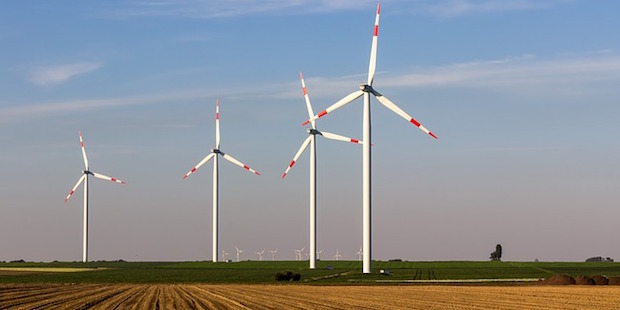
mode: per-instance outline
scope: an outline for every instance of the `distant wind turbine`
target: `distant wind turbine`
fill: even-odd
[[[219,155],[230,162],[251,172],[257,175],[261,174],[229,155],[220,150],[220,136],[219,113],[219,98],[216,104],[216,147],[211,150],[209,154],[187,173],[185,174],[184,179],[193,173],[208,161],[213,158],[213,193],[212,197],[213,211],[213,232],[212,236],[213,240],[212,247],[212,258],[213,262],[217,262],[218,244],[218,186],[219,182],[218,171],[218,161]]]
[[[324,251],[322,248],[321,250],[316,252],[317,254],[317,260],[320,260],[320,254]]]
[[[339,259],[343,256],[339,254],[339,250],[337,250],[335,255],[334,256],[335,260],[338,261],[339,261]]]
[[[316,176],[316,136],[318,135],[329,139],[360,144],[362,141],[327,132],[322,132],[316,129],[316,125],[314,119],[311,122],[311,128],[307,129],[308,136],[304,141],[282,176],[283,180],[285,178],[289,171],[295,164],[298,159],[310,144],[310,230],[309,269],[315,269],[316,265],[316,259],[315,255],[316,251],[316,212],[317,208],[316,203],[316,183],[317,185]],[[313,117],[314,113],[311,104],[308,93],[302,73],[300,71],[300,78],[304,96],[309,117]]]
[[[228,255],[230,254],[224,251],[226,250],[222,249],[222,261],[226,262],[227,260],[227,255]]]
[[[65,203],[74,193],[79,186],[84,182],[84,195],[83,218],[83,257],[82,261],[87,263],[88,259],[88,190],[88,176],[91,175],[97,178],[114,182],[116,183],[125,184],[124,181],[91,171],[89,169],[89,165],[81,132],[80,130],[79,136],[85,169],[75,185],[65,199]]]
[[[277,253],[278,249],[274,249],[276,250],[270,250],[270,252],[272,255],[272,261],[275,261],[275,254]]]
[[[262,261],[263,259],[263,255],[265,251],[265,249],[261,250],[263,251],[257,252],[256,253],[259,257],[259,261]]]
[[[432,137],[437,139],[437,136],[423,126],[416,120],[380,93],[375,90],[372,86],[376,69],[377,44],[378,36],[378,28],[380,12],[380,6],[378,3],[376,14],[369,64],[368,79],[365,84],[360,85],[360,89],[346,96],[318,114],[313,116],[302,124],[305,125],[334,111],[342,107],[360,97],[364,95],[363,116],[363,158],[362,162],[363,168],[362,178],[363,190],[363,195],[362,199],[363,205],[363,273],[371,273],[371,141],[371,137],[370,96],[371,94],[383,105]]]
[[[305,247],[301,249],[296,249],[294,250],[296,255],[296,259],[299,261],[303,260],[302,259],[303,252],[305,249]]]
[[[237,262],[240,262],[240,253],[242,253],[245,251],[241,249],[240,249],[237,247],[235,247],[237,254],[236,253],[237,257]]]
[[[360,261],[362,260],[363,250],[361,247],[357,253],[358,255],[358,260]]]

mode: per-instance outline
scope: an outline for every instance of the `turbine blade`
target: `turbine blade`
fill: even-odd
[[[89,165],[87,157],[85,150],[84,144],[82,136],[81,131],[79,132],[79,136],[81,147],[81,149],[85,166],[85,170],[88,171],[89,169]]]
[[[114,182],[121,184],[125,184],[125,181],[114,178],[101,174],[94,172],[92,172],[93,176],[97,178]]]
[[[79,179],[68,195],[67,195],[65,199],[65,204],[69,198],[73,195],[75,191],[81,184],[85,179],[87,175],[84,173]]]
[[[311,118],[315,115],[314,114],[309,97],[303,76],[302,72],[300,72],[300,78],[302,86],[304,96],[308,112],[309,117]],[[312,125],[312,129],[316,129],[315,123],[315,119],[311,121]]]
[[[308,146],[311,141],[312,137],[313,136],[308,136],[302,144],[295,156],[289,165],[286,169],[282,176],[282,179],[285,178],[285,177],[289,171],[294,165],[303,152]]]
[[[318,114],[313,116],[302,124],[302,125],[306,125],[310,122],[322,117],[331,112],[338,109],[343,106],[353,101],[363,95],[364,92],[362,90],[358,90],[346,96],[326,109],[322,111]]]
[[[221,152],[221,153],[224,158],[232,163],[237,165],[257,175],[260,175],[260,173],[254,170],[248,166],[239,161],[233,157],[225,153]]]
[[[219,114],[219,99],[217,99],[216,108],[216,149],[219,149],[220,147],[220,133]]]
[[[416,120],[408,114],[401,109],[386,97],[381,95],[382,96],[376,96],[376,99],[385,106],[406,120],[413,124],[420,129],[431,136],[436,139],[438,139],[438,137],[430,131],[427,129]]]
[[[193,173],[199,168],[207,162],[214,156],[215,156],[215,153],[210,153],[187,173],[185,174],[183,178],[185,179],[186,178]]]
[[[380,3],[377,7],[376,18],[374,28],[374,34],[373,36],[371,50],[369,66],[369,71],[367,85],[372,86],[376,69],[376,59],[377,49],[378,33],[378,29],[380,13]]]
[[[356,139],[343,136],[327,132],[321,132],[322,136],[329,139],[347,142],[350,142],[358,144],[362,144],[364,142]]]

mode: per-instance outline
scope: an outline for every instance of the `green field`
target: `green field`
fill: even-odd
[[[308,261],[244,261],[228,263],[196,262],[91,262],[87,263],[69,262],[35,263],[0,263],[0,283],[219,283],[252,283],[257,284],[280,283],[275,281],[275,273],[290,271],[301,275],[300,283],[311,284],[328,284],[373,283],[377,280],[405,281],[410,280],[505,279],[522,278],[545,278],[553,274],[564,274],[572,276],[589,275],[620,276],[620,263],[535,262],[503,262],[451,261],[425,262],[389,262],[377,261],[373,262],[373,273],[369,275],[361,274],[362,264],[358,261],[319,261],[315,270],[308,269]],[[56,268],[87,268],[82,272],[59,272]],[[380,274],[381,269],[390,271],[390,275]]]

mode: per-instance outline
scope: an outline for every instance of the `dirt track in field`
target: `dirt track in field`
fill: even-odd
[[[77,285],[57,284],[0,284],[0,309],[43,309],[47,308],[76,309],[278,309],[482,309],[618,309],[620,305],[620,287],[616,286],[417,286],[314,286],[292,285],[219,285],[163,284],[159,285],[107,284],[81,284]]]

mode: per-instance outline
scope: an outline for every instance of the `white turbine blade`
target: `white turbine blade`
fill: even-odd
[[[376,96],[376,99],[385,106],[406,120],[413,124],[420,129],[431,136],[436,139],[438,139],[438,137],[430,131],[427,129],[416,120],[408,114],[401,109],[391,101],[387,98],[383,96]]]
[[[219,114],[219,99],[217,99],[216,108],[216,149],[219,149],[220,147],[220,133]]]
[[[301,125],[305,125],[312,121],[322,117],[327,114],[353,101],[363,95],[364,92],[362,90],[358,90],[346,96],[326,109],[322,111],[318,114],[313,116]]]
[[[369,66],[369,71],[367,85],[372,86],[376,69],[376,64],[378,33],[378,28],[380,13],[380,4],[378,4],[377,9],[376,18],[374,28],[374,34],[373,36],[371,50]]]
[[[314,114],[309,97],[303,76],[302,72],[300,72],[300,78],[302,86],[304,96],[308,112],[309,117],[311,118],[315,115]],[[312,129],[316,129],[315,123],[315,119],[311,121],[312,125]]]
[[[329,139],[341,141],[354,143],[358,144],[362,144],[364,142],[356,139],[343,136],[327,132],[321,132],[321,135],[324,137]]]
[[[257,175],[260,175],[260,173],[254,170],[248,166],[242,163],[233,157],[225,153],[221,152],[221,153],[224,158],[232,163],[237,165]]]
[[[89,165],[87,157],[85,150],[84,144],[82,136],[81,131],[79,132],[79,136],[81,147],[81,149],[85,166],[85,170],[88,171],[89,169]]]
[[[65,199],[65,202],[73,195],[75,191],[81,184],[85,179],[87,175],[85,174],[83,174],[79,179],[75,185]]]
[[[286,178],[285,177],[289,171],[294,165],[303,152],[308,146],[311,141],[312,137],[313,136],[308,136],[302,144],[295,156],[289,165],[286,169],[282,176],[282,178]]]
[[[186,178],[193,173],[199,168],[207,162],[214,156],[215,156],[215,153],[210,153],[194,167],[187,173],[185,175],[183,178],[185,179]]]
[[[125,181],[114,178],[101,174],[94,172],[92,172],[93,176],[97,178],[114,182],[121,184],[125,184],[126,183]]]

